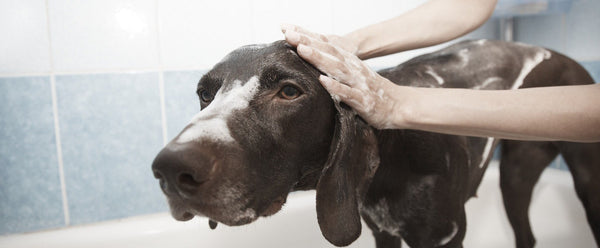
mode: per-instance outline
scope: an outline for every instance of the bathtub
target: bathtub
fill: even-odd
[[[209,229],[207,219],[198,217],[188,222],[178,222],[172,219],[168,213],[161,213],[93,224],[39,232],[4,236],[0,237],[0,247],[20,248],[53,247],[67,248],[72,247],[162,247],[194,247],[327,247],[334,247],[325,240],[320,233],[316,218],[314,191],[291,193],[282,211],[272,217],[262,218],[252,224],[240,227],[228,227],[220,224],[215,231]],[[583,209],[575,195],[570,173],[549,168],[544,173],[535,189],[530,212],[533,230],[538,242],[537,247],[551,248],[556,247],[596,247],[591,232],[588,227]],[[500,194],[497,165],[492,165],[486,174],[478,192],[479,197],[471,199],[466,206],[468,225],[467,233],[464,242],[464,247],[514,247],[514,240],[511,229],[505,215]],[[360,238],[348,247],[374,247],[374,241],[368,228],[363,224],[363,232]]]

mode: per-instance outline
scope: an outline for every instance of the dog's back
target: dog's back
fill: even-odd
[[[449,88],[468,88],[482,90],[501,90],[536,87],[584,84],[594,84],[593,80],[587,71],[575,61],[561,54],[551,50],[525,44],[490,40],[477,40],[475,41],[464,41],[435,52],[419,56],[395,67],[379,71],[380,74],[397,84],[418,87]],[[469,168],[471,194],[468,196],[473,196],[487,166],[486,158],[481,158],[475,154],[488,155],[498,143],[491,139],[472,138],[468,136],[467,140],[470,154]]]
[[[475,41],[464,41],[435,52],[419,56],[395,67],[379,71],[380,74],[397,84],[419,87],[465,88],[492,90],[584,84],[593,84],[593,80],[586,70],[573,60],[557,52],[544,48],[518,43],[488,40],[479,40]]]

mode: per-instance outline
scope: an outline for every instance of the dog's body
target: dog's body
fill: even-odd
[[[465,224],[463,205],[467,199],[474,195],[497,142],[493,139],[454,136],[407,130],[385,130],[379,131],[380,153],[385,146],[390,154],[381,154],[382,162],[372,182],[363,207],[363,215],[377,236],[384,236],[383,242],[400,243],[399,239],[388,236],[394,232],[404,239],[413,247],[459,247],[464,236]],[[422,87],[468,88],[487,90],[527,88],[531,87],[594,83],[588,74],[575,62],[557,53],[541,48],[518,44],[488,41],[460,43],[438,52],[416,58],[397,67],[380,71],[381,75],[396,83]],[[506,209],[516,235],[518,247],[531,247],[535,242],[529,224],[527,212],[532,190],[543,169],[560,153],[564,156],[572,171],[586,171],[587,175],[574,174],[578,192],[584,203],[600,202],[600,183],[588,179],[600,176],[600,144],[579,144],[564,142],[539,142],[503,141],[501,163],[501,185]],[[588,204],[586,209],[597,240],[600,230],[600,205]],[[376,218],[378,209],[386,208],[386,204],[395,204],[386,221],[368,221]],[[388,196],[377,196],[377,192],[388,191],[394,189],[389,195],[400,198],[391,203]],[[433,178],[446,182],[435,184]],[[427,193],[423,194],[423,187],[428,187]],[[394,225],[389,225],[391,220],[395,220]],[[572,153],[577,150],[578,156]]]
[[[152,168],[170,202],[173,215],[176,219],[187,220],[198,214],[229,225],[239,225],[251,222],[260,216],[268,216],[278,211],[289,192],[294,190],[317,189],[317,211],[322,234],[335,245],[348,245],[360,235],[360,214],[372,230],[378,247],[400,247],[401,238],[411,247],[461,247],[466,228],[464,203],[474,195],[493,152],[499,141],[491,138],[464,137],[411,130],[376,130],[369,127],[344,105],[334,103],[317,81],[319,72],[299,58],[291,48],[281,41],[265,46],[248,46],[234,51],[202,78],[198,89],[203,109],[181,133],[156,157]],[[434,53],[418,57],[397,67],[379,71],[381,75],[398,84],[421,87],[470,88],[486,90],[594,83],[586,71],[572,60],[546,49],[519,44],[480,40],[460,43]],[[559,152],[565,158],[573,175],[578,195],[582,201],[596,239],[600,240],[600,182],[592,179],[600,176],[600,144],[583,144],[563,142],[529,142],[504,140],[502,144],[501,186],[509,219],[515,231],[517,247],[531,247],[535,242],[529,224],[527,212],[532,190],[543,169]]]

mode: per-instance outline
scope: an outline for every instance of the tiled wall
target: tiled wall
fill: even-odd
[[[154,156],[170,138],[174,137],[199,108],[195,91],[196,83],[202,74],[229,51],[244,44],[270,42],[281,38],[279,23],[296,23],[319,32],[342,34],[366,24],[392,17],[421,4],[425,0],[413,1],[381,0],[374,1],[318,0],[299,1],[285,0],[206,1],[180,0],[95,0],[79,1],[57,0],[2,0],[0,4],[0,33],[4,35],[0,42],[0,191],[0,234],[13,233],[68,226],[167,210],[166,203],[150,170],[150,165]],[[554,48],[581,61],[600,81],[600,18],[595,10],[600,9],[600,2],[596,0],[580,0],[574,4],[571,13],[544,17],[517,18],[517,39]],[[369,61],[374,68],[394,65],[430,48]],[[498,38],[498,20],[491,20],[467,37],[473,38]]]
[[[529,16],[516,18],[515,25],[515,39],[521,42],[543,46],[554,50],[564,54],[580,62],[590,73],[596,82],[600,82],[600,0],[576,0],[572,3],[570,11],[564,14],[541,16]],[[553,163],[551,167],[562,169],[567,169],[564,160],[559,156]]]

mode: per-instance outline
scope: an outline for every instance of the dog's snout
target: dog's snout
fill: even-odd
[[[177,178],[177,184],[181,190],[185,190],[191,192],[192,192],[196,190],[200,187],[202,183],[206,181],[207,180],[197,180],[192,174],[188,173],[181,173]]]
[[[163,179],[165,178],[162,173],[158,170],[153,168],[153,173],[155,178],[159,180],[159,184],[162,190],[166,192],[166,190],[168,190],[166,183],[167,182]]]
[[[214,163],[200,152],[194,151],[190,149],[177,149],[167,146],[156,157],[152,165],[154,177],[158,179],[161,188],[167,195],[178,195],[187,196],[196,194],[203,184],[209,180],[211,171]]]
[[[160,180],[161,178],[162,180],[163,176],[160,172],[161,171],[158,171],[154,169],[153,168],[153,173],[155,178]]]

